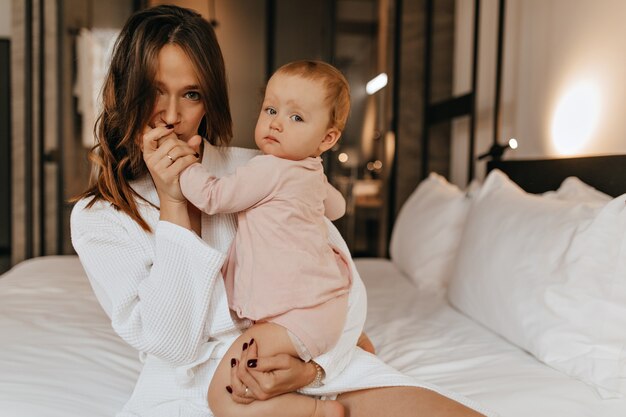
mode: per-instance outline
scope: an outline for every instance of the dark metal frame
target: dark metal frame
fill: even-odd
[[[474,177],[475,129],[478,61],[480,9],[480,0],[474,0],[474,20],[472,78],[472,86],[470,92],[460,96],[455,97],[436,103],[431,103],[431,90],[432,72],[431,68],[432,54],[434,7],[434,0],[426,0],[426,16],[424,61],[425,65],[424,74],[423,101],[424,105],[423,112],[422,149],[421,177],[426,178],[429,172],[429,142],[430,128],[436,124],[463,116],[470,116],[468,163],[468,181]]]
[[[33,230],[33,221],[34,219],[32,194],[33,190],[33,135],[32,127],[33,121],[32,96],[33,92],[32,73],[32,69],[33,65],[32,60],[32,30],[33,4],[32,0],[26,0],[24,4],[25,9],[24,36],[24,115],[24,162],[25,174],[24,178],[25,218],[25,258],[28,259],[34,257]]]
[[[38,208],[39,228],[39,244],[38,253],[40,256],[46,254],[46,241],[45,237],[46,227],[46,199],[45,160],[45,129],[46,125],[45,84],[46,65],[45,56],[45,19],[44,0],[39,0],[38,5],[38,48],[37,52],[38,60],[38,89],[37,93],[38,109],[37,136],[38,182],[38,196],[39,204]],[[56,205],[61,209],[62,205],[60,202]]]
[[[403,0],[396,0],[395,5],[394,27],[393,66],[392,105],[392,116],[390,126],[391,131],[394,132],[394,151],[392,164],[388,182],[388,188],[387,233],[387,242],[390,241],[391,234],[396,215],[396,201],[397,195],[396,188],[398,153],[398,141],[399,123],[400,101],[401,72],[402,46],[401,39],[403,27],[402,21],[403,7]]]
[[[57,35],[56,39],[57,49],[57,77],[56,81],[57,89],[57,139],[56,146],[58,151],[56,160],[57,164],[56,188],[57,202],[57,208],[56,229],[57,233],[56,246],[56,254],[59,255],[63,253],[65,230],[64,222],[66,202],[64,182],[64,177],[65,155],[64,142],[65,134],[64,129],[63,84],[64,36],[64,21],[63,16],[64,4],[63,0],[58,0],[56,13]]]
[[[468,162],[468,182],[474,178],[475,172],[475,131],[479,40],[480,32],[479,28],[480,20],[480,0],[474,0],[474,27],[472,77],[472,87],[469,93],[440,102],[431,104],[431,95],[430,84],[432,79],[430,64],[432,57],[433,0],[426,0],[426,18],[424,89],[424,122],[422,138],[422,167],[421,174],[423,179],[429,174],[429,130],[433,125],[459,117],[464,116],[470,116]],[[504,40],[505,28],[506,0],[499,0],[498,11],[498,28],[495,85],[493,130],[492,134],[493,148],[498,147],[498,138],[501,116],[500,111]],[[493,159],[497,159],[498,155],[492,155]]]
[[[273,73],[275,64],[275,48],[276,32],[275,28],[276,10],[276,0],[266,0],[266,71],[266,81],[270,78]]]
[[[501,93],[502,70],[503,62],[504,29],[506,8],[506,0],[499,0],[498,34],[496,65],[496,78],[494,102],[493,138],[492,139],[493,145],[498,145],[498,134],[500,127],[500,115]]]
[[[63,249],[64,229],[63,219],[65,206],[63,164],[63,99],[61,94],[57,94],[57,150],[53,153],[46,153],[45,146],[46,124],[46,109],[45,90],[46,63],[45,52],[46,41],[45,2],[41,0],[37,3],[39,19],[37,29],[38,50],[33,50],[34,27],[33,22],[33,0],[25,0],[24,7],[24,83],[23,89],[24,99],[24,206],[25,250],[24,255],[26,259],[47,254],[46,239],[46,203],[46,163],[53,163],[57,165],[55,184],[57,198],[56,227],[57,232],[54,253],[61,254]],[[62,63],[63,52],[62,11],[63,1],[59,0],[57,10],[57,36],[54,40],[58,48],[57,75],[57,83],[58,91],[62,91],[63,78]],[[35,56],[36,57],[38,90],[34,97],[33,74]],[[35,212],[35,194],[34,187],[36,179],[38,185],[37,194],[37,208]],[[35,235],[38,235],[38,247],[35,247]],[[36,103],[38,112],[35,116],[33,107]],[[36,117],[37,131],[32,128]],[[35,229],[35,214],[37,218],[37,229]],[[37,171],[32,171],[36,163]]]
[[[0,69],[0,84],[6,96],[1,99],[4,101],[6,97],[6,109],[2,109],[3,116],[1,116],[4,121],[0,127],[6,134],[7,144],[0,149],[4,154],[6,161],[1,168],[7,176],[7,183],[2,185],[5,189],[6,194],[8,197],[7,201],[2,204],[7,204],[8,214],[8,218],[2,220],[7,222],[7,229],[9,233],[9,242],[8,247],[0,247],[0,256],[11,256],[11,237],[12,223],[11,219],[12,207],[12,183],[11,179],[12,175],[12,163],[11,158],[12,140],[11,117],[11,104],[10,100],[11,94],[11,43],[9,39],[0,39],[0,49],[6,51],[6,69],[3,65]]]

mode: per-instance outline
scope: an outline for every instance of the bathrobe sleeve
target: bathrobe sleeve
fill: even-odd
[[[71,217],[72,241],[89,278],[94,291],[105,311],[111,319],[113,329],[128,343],[141,352],[150,354],[177,365],[188,363],[195,359],[199,347],[207,338],[205,327],[212,294],[217,280],[221,279],[220,269],[225,258],[224,254],[211,248],[192,232],[182,227],[163,221],[156,223],[154,234],[146,232],[128,216],[116,210],[107,203],[96,203],[92,208],[85,208],[86,203],[83,199],[76,204]]]
[[[347,245],[339,232],[331,222],[327,219],[327,223],[329,234],[329,243],[343,252],[346,258],[349,262],[352,276],[352,284],[349,295],[348,307],[348,311],[342,335],[336,345],[331,350],[313,359],[325,370],[325,377],[324,382],[332,380],[338,375],[342,373],[352,358],[355,350],[361,348],[355,347],[363,328],[366,319],[367,303],[367,297],[365,287],[360,277],[353,261],[350,255]],[[306,389],[302,391],[307,393]]]

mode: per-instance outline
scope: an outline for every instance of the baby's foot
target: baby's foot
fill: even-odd
[[[344,417],[345,412],[344,408],[338,401],[330,400],[326,400],[324,401],[320,400],[316,400],[315,409],[313,417]]]

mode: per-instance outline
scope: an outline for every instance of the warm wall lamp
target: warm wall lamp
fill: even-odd
[[[477,160],[481,160],[489,157],[493,160],[500,160],[504,153],[508,149],[517,149],[518,143],[515,138],[511,138],[506,145],[502,145],[498,143],[493,144],[488,151],[478,156]]]

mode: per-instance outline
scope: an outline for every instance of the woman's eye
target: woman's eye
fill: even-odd
[[[185,94],[185,98],[195,101],[197,101],[200,99],[200,95],[199,93],[194,91],[190,91]]]
[[[300,116],[296,114],[297,115],[293,115],[289,118],[292,118],[290,119],[296,122],[302,122],[304,121],[301,116]]]
[[[161,96],[165,94],[161,89],[157,89],[157,94]]]
[[[269,115],[275,115],[277,113],[275,109],[271,107],[267,107],[265,110],[265,112]]]

